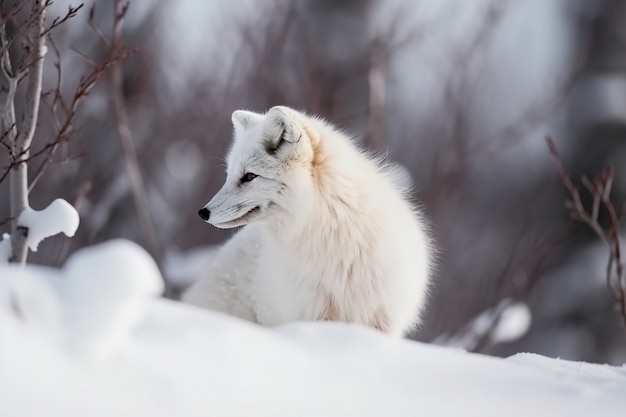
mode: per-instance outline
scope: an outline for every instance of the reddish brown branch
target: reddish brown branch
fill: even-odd
[[[563,165],[553,140],[547,136],[546,141],[550,154],[560,178],[569,193],[569,198],[566,202],[566,207],[570,210],[570,214],[573,220],[583,223],[605,242],[609,249],[609,258],[606,273],[607,285],[611,294],[616,301],[625,325],[626,325],[626,280],[622,255],[620,233],[620,226],[622,214],[618,212],[610,198],[610,194],[614,177],[614,171],[611,166],[607,166],[600,176],[591,180],[583,176],[580,182],[593,199],[591,208],[587,209],[582,202],[579,190],[573,183],[569,174]],[[608,214],[608,225],[604,226],[598,221],[601,208]]]
[[[87,98],[96,83],[106,76],[111,69],[136,51],[130,48],[124,47],[121,43],[113,44],[108,42],[109,48],[105,59],[101,62],[92,66],[91,71],[80,78],[73,95],[69,103],[65,101],[61,93],[61,71],[60,64],[56,63],[58,74],[57,81],[57,85],[52,94],[53,97],[51,107],[53,111],[53,119],[58,128],[57,133],[53,139],[41,149],[31,155],[31,159],[43,156],[43,160],[34,172],[33,178],[29,187],[30,192],[44,173],[45,169],[51,164],[55,152],[60,145],[68,140],[74,131],[74,122],[78,108],[82,101]],[[58,121],[55,110],[59,104],[63,112],[63,116],[62,121]],[[94,62],[92,59],[84,59],[90,64]],[[116,15],[116,19],[124,17]],[[90,20],[94,17],[90,14]],[[55,50],[55,54],[58,54],[58,50]]]
[[[67,13],[63,17],[59,16],[53,19],[53,20],[48,28],[47,27],[41,36],[46,36],[53,30],[67,21],[72,18],[75,17],[79,10],[83,8],[84,4],[82,3],[76,7],[69,5]],[[47,6],[51,4],[51,2],[48,2]]]

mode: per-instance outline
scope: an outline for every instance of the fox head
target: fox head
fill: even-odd
[[[320,141],[316,131],[310,125],[311,120],[301,113],[283,106],[276,106],[264,114],[241,110],[233,111],[232,120],[234,131],[234,140],[227,159],[227,175],[225,183],[216,194],[199,212],[200,218],[216,227],[226,229],[240,226],[257,221],[268,221],[278,218],[277,214],[286,210],[288,200],[304,190],[311,181],[315,150]]]

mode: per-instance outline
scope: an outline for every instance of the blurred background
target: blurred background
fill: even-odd
[[[124,27],[124,44],[138,50],[123,63],[123,96],[142,181],[140,193],[129,179],[129,159],[120,139],[110,76],[101,81],[82,105],[75,121],[76,133],[59,151],[30,196],[32,208],[41,209],[58,196],[69,200],[81,213],[81,225],[75,238],[56,237],[43,242],[38,252],[29,256],[29,263],[59,265],[78,248],[120,236],[140,243],[156,258],[167,280],[167,296],[175,299],[207,267],[214,249],[234,232],[215,229],[201,222],[196,213],[218,189],[225,178],[223,158],[231,138],[230,114],[235,108],[263,111],[279,103],[321,115],[346,130],[365,148],[385,153],[405,167],[415,184],[415,196],[432,222],[441,257],[423,326],[411,336],[416,339],[504,357],[522,351],[569,359],[618,364],[626,362],[626,333],[620,312],[606,282],[609,249],[589,228],[572,222],[565,204],[568,195],[550,157],[545,137],[553,137],[563,164],[577,185],[582,175],[597,177],[609,162],[616,169],[611,198],[619,209],[626,196],[626,2],[617,0],[266,0],[133,0]],[[104,34],[112,33],[114,0],[91,2],[53,36],[60,55],[62,91],[70,96],[82,73],[106,51],[106,44],[88,22],[88,8],[97,3],[93,19]],[[508,337],[494,337],[493,331],[509,306],[516,306],[514,321],[521,329]],[[45,146],[54,122],[43,110],[34,148]],[[45,85],[54,86],[58,79],[52,54],[47,55]],[[64,14],[70,1],[56,0],[48,15]],[[8,199],[1,198],[0,219],[8,217]],[[0,196],[8,195],[8,181],[0,182]],[[530,328],[524,328],[530,311]]]

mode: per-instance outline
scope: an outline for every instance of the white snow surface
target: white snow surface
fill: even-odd
[[[622,416],[626,405],[626,368],[571,362],[525,354],[503,359],[388,337],[374,330],[341,323],[296,323],[268,329],[231,317],[171,301],[153,298],[162,288],[154,263],[140,247],[125,241],[115,241],[76,253],[63,269],[3,267],[0,272],[0,416],[8,416],[240,416],[463,416]],[[97,356],[77,355],[73,346],[85,343],[109,344],[108,339],[124,339]],[[57,343],[60,332],[73,343]]]
[[[14,311],[27,328],[45,336],[50,342],[77,356],[96,358],[111,352],[127,341],[127,334],[142,318],[146,302],[163,291],[163,283],[159,270],[153,259],[137,244],[124,240],[113,240],[100,245],[80,250],[70,257],[62,270],[32,266],[25,269],[15,265],[0,266],[0,307],[3,313]],[[4,337],[9,338],[6,333],[0,335],[0,346]],[[14,325],[8,328],[20,328]]]
[[[37,211],[30,208],[23,210],[18,219],[18,224],[28,228],[27,246],[34,252],[36,252],[41,241],[56,234],[63,233],[69,237],[74,236],[80,221],[78,213],[73,206],[63,199],[57,198],[50,205],[41,211]]]

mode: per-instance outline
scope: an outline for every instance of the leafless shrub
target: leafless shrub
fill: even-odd
[[[552,139],[547,137],[546,142],[552,159],[561,180],[569,194],[569,198],[566,202],[566,206],[569,210],[572,220],[582,223],[607,245],[609,252],[609,257],[606,270],[606,279],[608,288],[617,305],[626,326],[626,277],[624,269],[620,231],[621,222],[625,212],[616,208],[610,197],[614,176],[614,169],[608,164],[600,175],[591,179],[585,176],[581,178],[582,187],[592,198],[591,207],[587,208],[582,201],[579,188],[573,183],[569,174],[562,163],[557,149]],[[600,217],[602,212],[608,216],[608,224],[602,224]]]
[[[0,142],[7,152],[10,161],[0,174],[0,183],[9,176],[10,186],[11,214],[9,220],[11,224],[11,240],[12,254],[9,261],[24,264],[27,254],[25,242],[28,235],[28,228],[18,225],[19,214],[29,206],[29,193],[51,163],[58,147],[69,140],[75,128],[76,114],[80,104],[89,94],[95,84],[116,64],[129,55],[132,51],[118,44],[114,45],[102,62],[93,63],[92,70],[80,78],[69,101],[64,97],[61,90],[61,76],[60,53],[52,38],[53,31],[74,18],[84,6],[70,7],[65,15],[54,18],[50,24],[46,26],[46,9],[52,4],[52,0],[20,0],[6,11],[4,2],[0,2],[0,39],[2,71],[9,88],[4,90],[5,100],[2,115],[2,138]],[[33,149],[32,142],[39,117],[39,108],[42,97],[44,103],[48,106],[56,129],[51,138],[40,149]],[[46,38],[57,59],[55,66],[58,73],[56,88],[42,93],[43,63],[47,50]],[[27,180],[29,164],[38,163],[31,181]],[[16,114],[16,104],[20,99],[24,104],[20,112]],[[9,23],[13,23],[13,31],[9,34],[7,27]],[[121,21],[124,16],[123,13],[116,15],[116,21]],[[12,47],[19,39],[20,45],[17,51]],[[89,18],[93,18],[93,8]],[[22,88],[23,80],[27,85]]]

